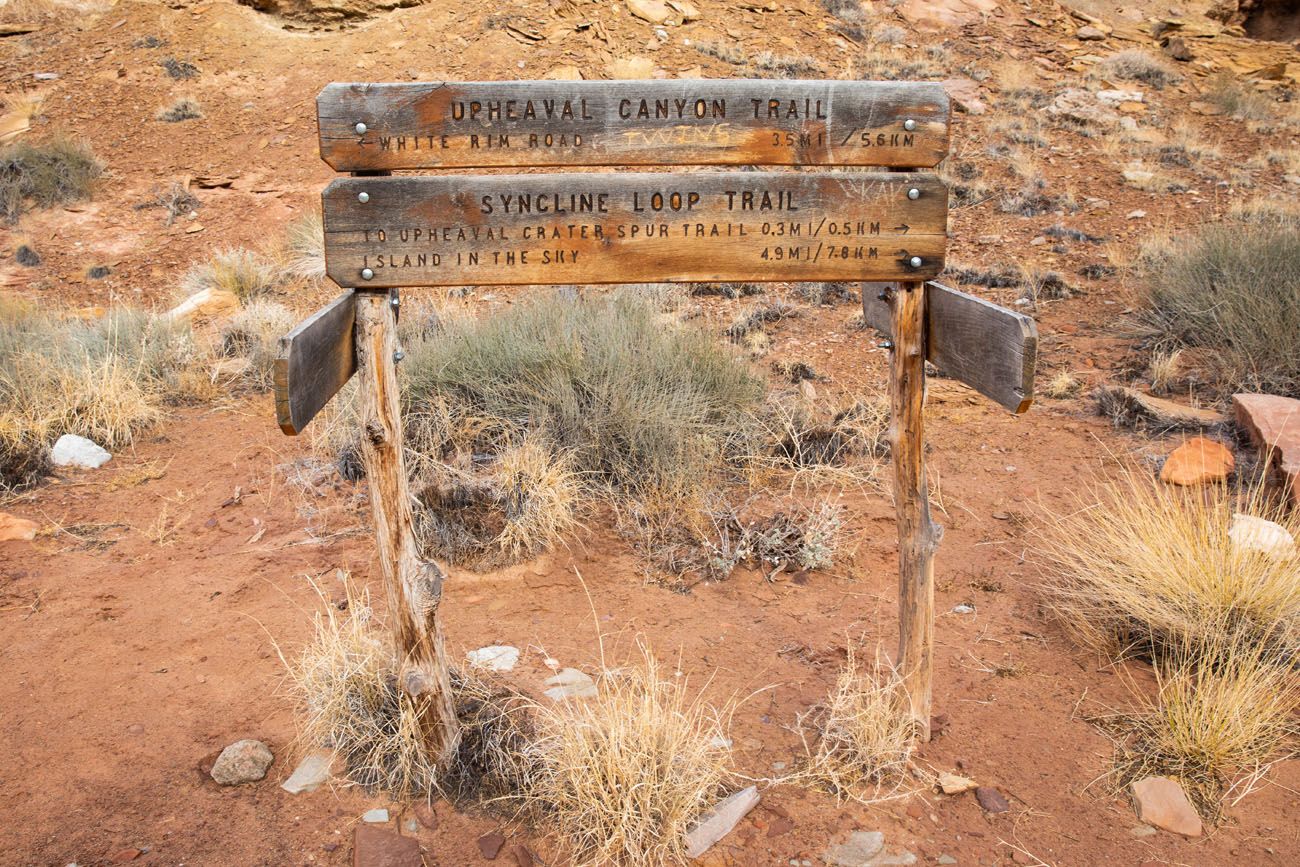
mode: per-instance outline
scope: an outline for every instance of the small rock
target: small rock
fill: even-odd
[[[566,667],[553,677],[546,680],[545,684],[552,687],[544,692],[546,696],[554,700],[560,700],[570,698],[591,698],[597,695],[596,685],[590,676],[576,669]]]
[[[211,779],[222,785],[235,785],[259,781],[265,777],[267,771],[273,760],[273,754],[267,745],[260,741],[252,739],[244,739],[231,744],[224,748],[215,762],[210,772]]]
[[[52,460],[56,466],[71,466],[85,468],[97,468],[111,460],[111,454],[89,439],[74,434],[64,434],[56,442],[52,450]]]
[[[937,859],[937,863],[941,865],[956,865],[958,862],[956,858],[946,854],[941,854]]]
[[[881,854],[884,848],[884,837],[882,832],[874,831],[856,831],[851,833],[845,842],[829,847],[824,854],[825,860],[830,864],[840,867],[863,867],[872,863],[872,859]]]
[[[1179,62],[1187,62],[1192,60],[1194,56],[1187,43],[1182,37],[1171,37],[1164,43],[1163,48],[1166,55]]]
[[[1075,36],[1082,41],[1099,41],[1106,39],[1106,34],[1101,30],[1096,27],[1089,25],[1085,25],[1077,30]]]
[[[966,603],[962,603],[955,606],[951,609],[952,613],[961,615],[974,613],[976,610],[975,606]]]
[[[980,786],[975,789],[975,796],[982,809],[989,813],[1002,813],[1010,810],[1009,802],[997,789],[985,786]]]
[[[485,669],[500,672],[512,670],[517,664],[520,654],[519,648],[511,646],[488,646],[467,653],[467,659],[472,667]]]
[[[1132,169],[1122,171],[1122,177],[1129,182],[1138,185],[1149,184],[1154,178],[1154,172],[1146,170]]]
[[[544,79],[555,80],[570,80],[574,81],[583,80],[583,76],[581,71],[578,67],[571,65],[558,65],[549,70],[543,77]]]
[[[1160,478],[1165,483],[1183,486],[1190,486],[1223,481],[1233,472],[1235,461],[1232,452],[1221,443],[1202,437],[1194,437],[1177,448],[1169,455],[1161,469]]]
[[[359,825],[354,828],[353,837],[353,867],[420,867],[423,863],[419,842],[413,838],[401,836],[395,832],[373,826]]]
[[[1132,784],[1131,789],[1138,817],[1142,821],[1157,828],[1192,838],[1202,836],[1202,820],[1192,806],[1183,789],[1177,782],[1167,777],[1149,777]]]
[[[494,831],[482,836],[477,840],[477,844],[482,855],[487,861],[495,860],[501,849],[505,843],[505,838],[501,833]]]
[[[424,801],[420,801],[415,804],[412,811],[420,825],[429,830],[435,830],[438,825],[438,819],[436,811],[432,805]]]
[[[611,79],[643,80],[652,78],[655,70],[653,61],[646,57],[640,56],[617,58],[608,63],[607,71]]]
[[[125,848],[114,853],[111,857],[111,862],[116,863],[126,863],[134,860],[140,857],[142,853],[141,849],[133,848]]]
[[[1083,125],[1094,125],[1100,127],[1112,127],[1119,121],[1119,114],[1099,102],[1093,94],[1086,90],[1075,88],[1068,88],[1060,93],[1046,109],[1047,115]]]
[[[1295,540],[1286,528],[1275,522],[1243,513],[1235,513],[1229,533],[1229,537],[1234,548],[1261,553],[1276,561],[1287,561],[1295,558],[1297,551]]]
[[[383,824],[388,822],[390,818],[389,811],[385,808],[374,808],[365,812],[362,816],[360,821],[370,824]]]
[[[937,783],[943,793],[949,795],[957,795],[978,788],[978,784],[973,779],[945,772],[939,775]]]
[[[709,848],[724,837],[758,804],[760,797],[755,786],[751,786],[730,795],[720,802],[709,812],[702,816],[699,822],[686,835],[686,850],[689,857],[697,858],[704,854]]]
[[[0,512],[0,541],[30,541],[34,539],[40,526],[35,522],[7,513]]]
[[[1140,103],[1144,102],[1145,95],[1141,91],[1131,90],[1109,89],[1098,90],[1096,95],[1099,100],[1111,105],[1119,105],[1130,102]]]
[[[956,110],[974,115],[982,115],[987,111],[987,107],[980,97],[980,85],[972,79],[965,77],[960,77],[943,81],[943,86]]]
[[[292,794],[296,794],[314,791],[331,778],[331,767],[334,757],[332,752],[316,752],[305,757],[286,781],[281,784],[281,788]]]
[[[778,816],[769,826],[767,833],[767,838],[775,837],[783,835],[792,831],[795,827],[793,820],[788,817]]]
[[[1143,824],[1134,827],[1130,829],[1130,834],[1136,838],[1143,838],[1154,835],[1159,832],[1152,826]]]
[[[1145,218],[1148,212],[1139,209],[1131,211],[1126,214],[1126,219],[1133,220],[1139,220]]]
[[[534,863],[534,859],[531,852],[524,845],[514,845],[510,851],[511,855],[515,863],[516,867],[533,867]]]
[[[653,24],[662,24],[673,17],[673,10],[661,0],[626,0],[627,9],[635,16]]]

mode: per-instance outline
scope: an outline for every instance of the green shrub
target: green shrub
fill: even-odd
[[[1300,357],[1295,340],[1300,331],[1300,227],[1280,221],[1212,225],[1190,234],[1183,239],[1146,256],[1145,265],[1148,293],[1146,318],[1168,342],[1208,350],[1199,354],[1223,388],[1270,391],[1300,398]]]

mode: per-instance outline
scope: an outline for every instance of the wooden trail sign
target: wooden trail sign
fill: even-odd
[[[757,80],[668,80],[660,81],[450,82],[407,84],[329,84],[318,98],[321,156],[339,171],[508,166],[825,165],[934,167],[949,150],[949,99],[939,83]]]
[[[725,173],[629,173],[363,178],[334,180],[324,192],[325,253],[328,275],[340,284],[359,287],[725,281],[889,280],[936,275],[942,268],[946,243],[947,191],[935,176],[876,173],[729,172]]]
[[[458,736],[438,615],[444,572],[418,554],[404,464],[396,372],[396,296],[389,287],[482,284],[632,283],[686,281],[896,281],[885,289],[864,285],[864,315],[890,334],[891,443],[900,552],[900,642],[898,659],[919,736],[928,738],[933,634],[933,558],[942,530],[930,520],[923,442],[924,361],[928,359],[1015,412],[1023,412],[1031,399],[1035,334],[1028,318],[924,280],[940,273],[946,250],[947,192],[938,178],[909,170],[937,166],[949,149],[949,103],[940,84],[806,81],[614,81],[329,85],[318,98],[321,155],[333,168],[355,173],[330,184],[323,195],[326,273],[348,291],[283,339],[275,377],[277,414],[283,431],[296,435],[354,373],[360,378],[361,451],[369,481],[379,557],[397,647],[403,656],[400,686],[418,702],[427,746],[439,761],[454,753]],[[631,172],[378,178],[398,169],[497,167],[715,165],[891,166],[900,172]]]
[[[1032,403],[1037,351],[1037,328],[1031,317],[996,305],[977,297],[932,281],[925,284],[925,358],[946,376],[961,381],[1013,413],[1023,414]],[[866,323],[887,336],[894,334],[887,288],[865,286],[862,293],[864,318]]]

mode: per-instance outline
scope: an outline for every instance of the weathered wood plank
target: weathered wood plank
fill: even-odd
[[[930,280],[926,285],[926,358],[945,375],[959,380],[1014,413],[1025,413],[1033,401],[1037,346],[1037,328],[1032,317],[996,305]],[[881,287],[863,286],[864,321],[887,336],[892,335],[889,304],[882,298]]]
[[[919,279],[941,271],[946,247],[947,192],[935,175],[887,173],[716,172],[712,173],[607,173],[338,179],[323,194],[327,274],[339,284],[366,287],[508,284]]]
[[[949,99],[939,83],[894,82],[757,80],[667,80],[659,81],[588,81],[447,82],[396,84],[335,83],[327,86],[317,98],[321,158],[338,171],[456,167],[618,165],[842,165],[934,167],[947,155],[949,146]]]
[[[288,435],[297,435],[350,378],[356,370],[354,343],[355,299],[353,291],[348,290],[299,324],[279,341],[279,353],[274,366],[274,390],[277,418],[281,430]]]

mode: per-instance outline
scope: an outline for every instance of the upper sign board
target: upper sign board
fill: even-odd
[[[326,273],[341,286],[369,287],[724,281],[912,280],[935,276],[942,268],[946,245],[947,189],[937,177],[923,173],[813,172],[605,173],[351,178],[332,181],[323,194]]]
[[[490,167],[708,165],[764,165],[934,167],[947,155],[949,146],[949,99],[939,83],[704,79],[700,80],[456,82],[397,84],[335,83],[317,97],[321,158],[338,171]]]

